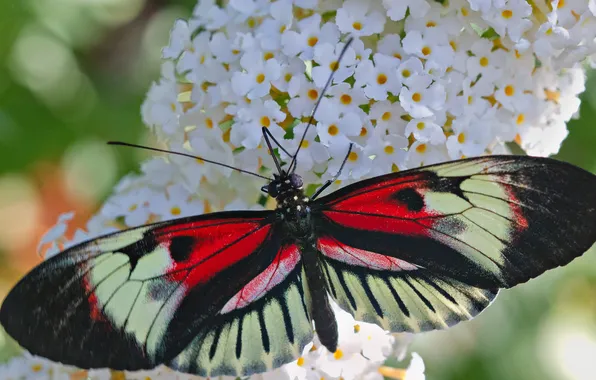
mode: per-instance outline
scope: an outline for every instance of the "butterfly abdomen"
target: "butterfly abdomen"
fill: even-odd
[[[336,352],[338,341],[338,331],[336,317],[331,307],[327,291],[327,287],[322,268],[318,251],[314,240],[302,246],[302,258],[309,290],[311,297],[311,317],[315,324],[315,330],[322,345],[326,347],[331,352]]]

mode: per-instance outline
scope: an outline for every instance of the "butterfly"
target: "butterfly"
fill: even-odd
[[[18,282],[5,299],[0,310],[0,321],[7,333],[32,354],[82,368],[106,368],[134,371],[164,365],[179,371],[204,376],[243,376],[268,371],[295,360],[315,335],[331,353],[337,349],[338,329],[330,299],[358,320],[375,323],[391,332],[417,332],[447,328],[477,315],[493,301],[501,288],[509,288],[534,278],[549,269],[564,265],[588,250],[596,241],[596,176],[576,166],[551,159],[522,156],[488,156],[459,160],[392,173],[356,182],[322,197],[321,193],[333,183],[333,178],[310,196],[305,195],[303,180],[295,171],[299,148],[285,170],[272,152],[277,172],[261,190],[276,200],[276,210],[219,212],[160,222],[114,233],[78,244],[43,262]],[[280,146],[264,127],[262,132],[270,151],[274,152],[270,139]]]

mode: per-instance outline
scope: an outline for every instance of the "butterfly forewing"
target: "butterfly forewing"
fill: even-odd
[[[282,246],[279,231],[272,212],[230,212],[183,219],[136,228],[80,244],[44,262],[18,283],[5,300],[0,313],[0,318],[6,331],[32,353],[57,361],[85,368],[141,369],[154,367],[178,356],[199,335],[240,326],[235,321],[249,318],[240,316],[250,311],[269,319],[293,313],[292,317],[276,321],[285,330],[284,320],[296,332],[292,344],[280,339],[281,332],[273,329],[275,342],[271,343],[269,366],[293,359],[294,355],[312,335],[312,328],[304,322],[303,291],[301,287],[299,258],[296,247]],[[266,370],[264,363],[256,363],[249,350],[234,347],[241,371],[251,366]],[[280,313],[264,303],[275,294],[286,307]],[[252,338],[245,333],[241,334],[246,344]],[[247,332],[256,327],[245,321]]]
[[[323,256],[330,293],[343,307],[358,318],[373,321],[394,331],[417,331],[450,326],[459,320],[471,318],[488,305],[501,287],[510,287],[533,278],[547,270],[567,263],[590,248],[596,236],[596,177],[576,167],[549,159],[525,157],[494,156],[462,160],[378,177],[354,184],[316,201],[312,206],[317,226],[318,248]]]

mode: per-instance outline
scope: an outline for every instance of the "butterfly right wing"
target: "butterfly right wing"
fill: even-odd
[[[22,279],[7,296],[0,311],[0,320],[8,333],[31,353],[56,361],[84,368],[105,368],[135,370],[149,368],[168,362],[181,353],[193,352],[193,341],[199,336],[208,337],[210,331],[223,331],[228,320],[235,326],[247,326],[234,343],[244,343],[243,348],[233,347],[236,358],[234,367],[218,365],[213,355],[201,364],[222,375],[237,375],[246,370],[269,368],[275,363],[293,360],[287,353],[294,354],[313,332],[303,305],[304,294],[298,287],[301,268],[299,253],[294,246],[282,242],[274,214],[270,211],[217,213],[159,223],[127,230],[79,244],[42,263]],[[267,363],[258,362],[263,358],[248,349],[252,328],[268,330],[271,335]],[[290,308],[281,312],[264,303],[274,297],[287,298]],[[300,330],[296,335],[298,344],[281,346],[289,325]],[[183,368],[196,374],[202,369],[195,365]],[[252,313],[256,309],[259,323],[254,325]],[[218,345],[211,344],[208,351],[217,353]],[[290,322],[287,318],[276,319],[291,314]]]

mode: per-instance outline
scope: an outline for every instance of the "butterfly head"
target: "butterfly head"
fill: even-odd
[[[303,181],[302,177],[297,174],[293,173],[288,174],[286,171],[282,171],[279,175],[274,173],[274,178],[269,184],[262,187],[262,191],[268,193],[271,197],[276,198],[289,194],[293,194],[298,192],[302,192],[303,186]]]

